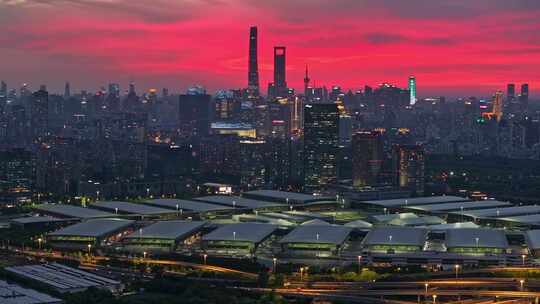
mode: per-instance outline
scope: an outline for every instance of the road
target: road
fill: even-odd
[[[145,258],[132,258],[120,256],[107,257],[94,255],[90,258],[80,257],[82,258],[63,255],[59,252],[47,252],[41,251],[25,250],[24,252],[18,251],[16,252],[18,253],[31,256],[38,258],[47,258],[69,260],[76,261],[82,264],[88,265],[97,262],[105,262],[110,260],[113,258],[118,261],[133,263],[144,263],[148,265],[175,266],[187,267],[197,269],[208,271],[233,274],[239,275],[251,279],[258,279],[258,274],[232,269],[223,267],[173,260],[165,260]],[[87,263],[90,259],[92,263]]]

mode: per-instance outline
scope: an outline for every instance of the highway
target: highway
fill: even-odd
[[[18,251],[16,253],[32,256],[38,258],[46,258],[77,261],[83,264],[89,265],[89,259],[93,262],[104,261],[108,261],[112,258],[118,261],[151,265],[174,266],[186,267],[208,271],[235,274],[251,279],[258,279],[258,274],[232,269],[223,267],[173,260],[167,260],[144,258],[132,258],[120,256],[107,257],[103,256],[93,255],[90,258],[86,257],[76,257],[63,255],[59,252],[49,252],[25,250],[24,252]]]

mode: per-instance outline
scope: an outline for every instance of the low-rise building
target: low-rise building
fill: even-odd
[[[293,257],[332,257],[339,256],[353,228],[337,225],[318,223],[306,224],[298,226],[279,241],[281,248],[282,254]],[[321,220],[312,220],[316,222]]]
[[[505,232],[503,230],[479,228],[464,228],[462,229],[450,229],[446,231],[445,244],[448,252],[469,255],[500,254],[506,253],[509,246],[508,243]]]
[[[61,299],[55,298],[43,293],[30,289],[24,288],[16,284],[10,283],[0,279],[0,303],[5,304],[60,304],[64,302]]]
[[[215,196],[207,196],[195,198],[194,200],[199,201],[220,205],[231,207],[235,209],[239,209],[261,211],[272,211],[283,210],[288,207],[284,204],[264,201],[252,199],[236,196],[214,195]]]
[[[131,220],[112,218],[108,218],[106,219],[94,219],[69,226],[53,232],[47,233],[46,238],[47,242],[53,247],[58,248],[68,249],[89,250],[106,245],[118,240],[123,236],[132,231],[131,227],[135,222]]]
[[[46,285],[62,293],[80,292],[92,287],[110,290],[111,292],[116,293],[122,291],[124,286],[121,282],[81,270],[56,263],[44,264],[6,267],[5,270],[23,278],[33,280]]]
[[[200,201],[187,200],[175,199],[156,199],[145,202],[147,204],[161,208],[165,208],[174,210],[180,215],[186,215],[195,216],[202,219],[210,219],[218,217],[222,215],[227,215],[232,214],[234,210],[232,207],[228,206],[221,205],[208,203]]]
[[[207,252],[216,254],[239,255],[248,255],[253,254],[260,244],[269,238],[273,234],[277,227],[273,225],[258,223],[239,223],[224,225],[202,237],[202,248]]]
[[[55,217],[66,218],[91,219],[94,218],[100,218],[115,217],[115,214],[99,210],[72,205],[62,204],[42,204],[34,207],[34,211],[39,214],[51,215]]]
[[[167,209],[150,206],[144,204],[119,201],[99,201],[91,204],[92,208],[103,210],[117,214],[123,214],[140,216],[142,218],[171,217],[177,216],[177,212],[169,209]]]
[[[159,221],[146,227],[138,229],[122,239],[124,249],[130,252],[134,252],[141,253],[145,252],[153,254],[169,253],[175,251],[180,244],[191,244],[201,237],[199,233],[205,224],[205,222],[199,221],[192,221],[172,220],[170,221]]]
[[[540,230],[530,230],[525,233],[525,238],[530,254],[536,258],[540,258]]]
[[[362,242],[364,252],[370,253],[386,253],[390,254],[399,253],[407,253],[421,251],[423,250],[426,240],[427,234],[427,230],[422,228],[400,227],[394,227],[388,226],[386,227],[377,227],[371,230],[366,236]]]

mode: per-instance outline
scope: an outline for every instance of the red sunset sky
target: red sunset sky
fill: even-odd
[[[337,85],[353,89],[386,81],[405,87],[409,74],[417,75],[419,95],[487,95],[504,88],[507,82],[530,83],[533,100],[540,91],[540,0],[378,0],[149,0],[0,0],[0,77],[13,87],[28,81],[34,89],[43,82],[53,91],[60,91],[65,81],[70,80],[74,90],[85,88],[92,90],[111,82],[119,82],[125,90],[129,79],[135,80],[138,89],[169,87],[175,93],[193,84],[201,84],[213,91],[217,89],[245,87],[247,80],[248,33],[250,24],[259,26],[259,55],[261,82],[263,89],[272,76],[272,46],[287,45],[287,80],[290,86],[301,89],[304,67],[308,63],[315,85]]]

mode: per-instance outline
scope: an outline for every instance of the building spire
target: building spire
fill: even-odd
[[[306,64],[305,72],[304,85],[304,95],[307,96],[308,94],[308,86],[309,88],[310,79],[308,73],[308,65]]]

